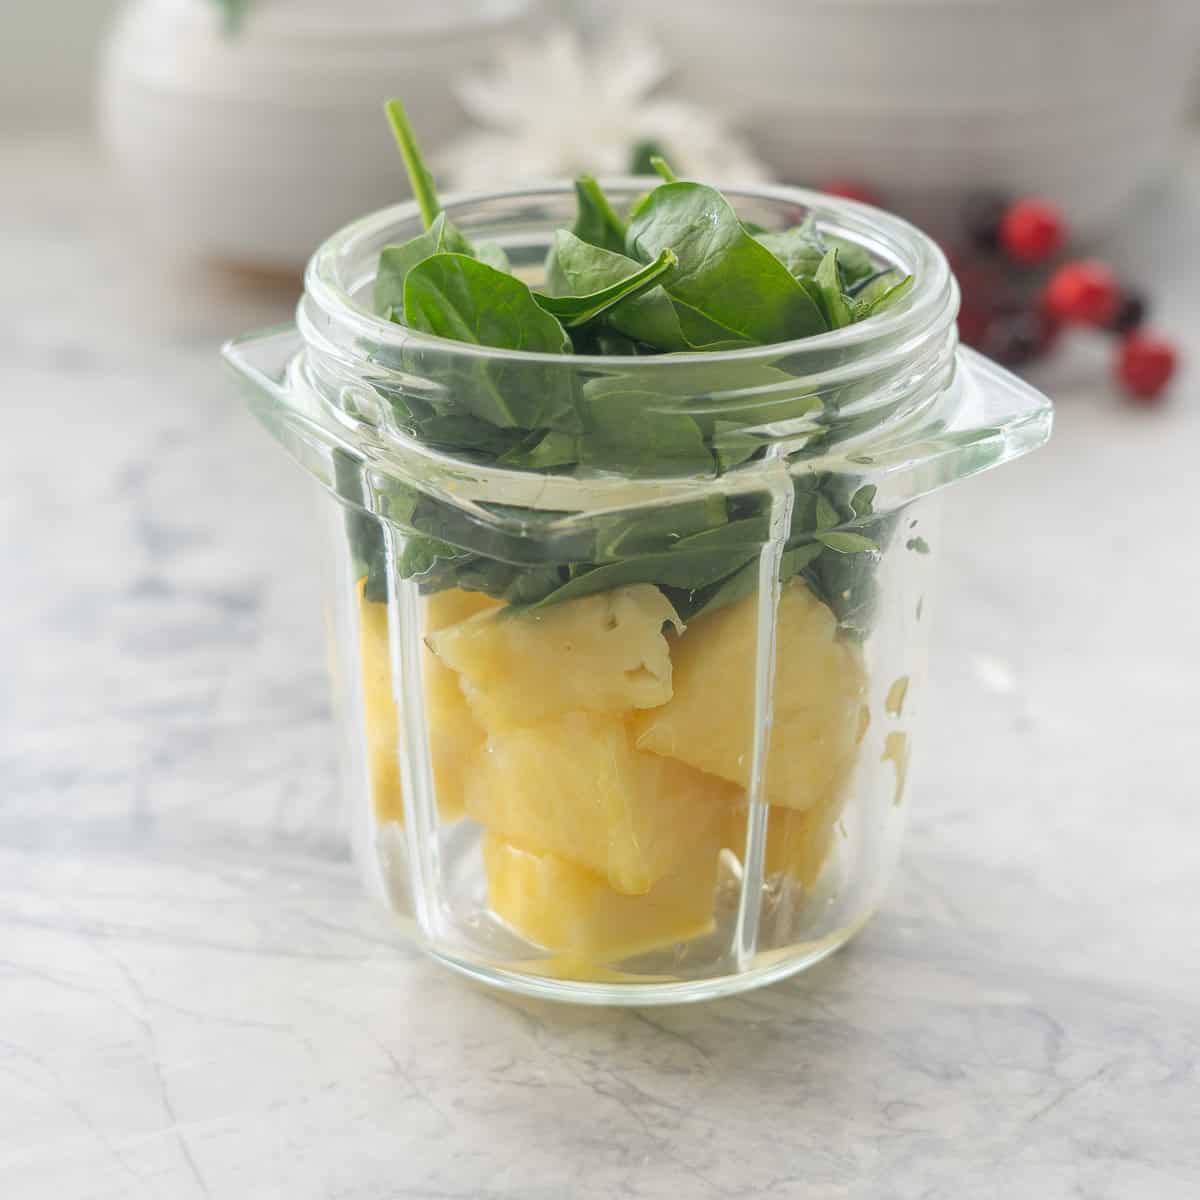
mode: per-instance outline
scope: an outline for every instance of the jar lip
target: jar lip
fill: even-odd
[[[936,322],[954,302],[949,263],[936,241],[902,218],[861,202],[789,185],[754,184],[720,189],[732,199],[763,200],[795,205],[826,215],[849,219],[850,224],[879,235],[898,253],[906,252],[915,286],[903,302],[883,314],[837,329],[792,340],[730,350],[680,352],[651,355],[556,354],[481,346],[420,332],[380,317],[355,299],[340,270],[356,243],[377,241],[388,228],[419,217],[417,202],[410,200],[372,213],[348,224],[321,244],[310,259],[305,274],[305,294],[332,320],[376,346],[419,347],[485,361],[567,364],[607,371],[634,363],[638,370],[751,363],[808,352],[821,353],[859,347],[906,330],[915,332]],[[574,194],[574,182],[561,180],[502,190],[450,193],[443,199],[443,207],[451,217],[454,210],[492,201],[515,201]],[[647,177],[611,176],[599,181],[607,191],[645,190]]]

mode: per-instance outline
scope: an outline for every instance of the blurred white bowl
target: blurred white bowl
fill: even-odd
[[[386,97],[402,96],[426,145],[437,147],[467,124],[451,94],[452,81],[473,63],[486,60],[491,38],[526,28],[540,6],[533,0],[440,0],[436,6],[381,0],[251,0],[239,31],[228,36],[214,0],[130,0],[118,18],[102,60],[100,107],[103,134],[153,229],[177,248],[261,266],[299,268],[319,242],[347,221],[407,195],[404,174],[381,112]]]
[[[1200,42],[1200,0],[745,0],[735,5],[664,0],[616,0],[630,20],[656,34],[677,66],[674,89],[726,111],[783,179],[814,183],[833,178],[856,179],[880,189],[891,203],[936,224],[972,189],[991,188],[1049,196],[1062,203],[1075,230],[1094,234],[1121,215],[1140,186],[1166,167],[1195,80]]]

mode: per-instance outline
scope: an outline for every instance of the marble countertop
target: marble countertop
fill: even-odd
[[[338,811],[317,591],[310,487],[246,416],[215,355],[222,337],[287,317],[295,283],[184,267],[147,251],[87,146],[43,139],[0,146],[0,384],[6,401],[0,455],[3,686],[0,690],[0,1194],[8,1200],[191,1197],[305,1200],[787,1197],[808,1200],[1194,1199],[1200,1192],[1200,731],[1199,379],[1194,365],[1162,412],[1121,405],[1107,384],[1101,347],[1077,343],[1045,380],[1060,400],[1057,436],[1044,452],[956,489],[949,508],[929,719],[920,753],[907,852],[885,908],[852,946],[801,978],[725,1002],[641,1012],[584,1010],[489,994],[403,948],[358,892]],[[1163,323],[1200,359],[1199,163],[1192,166],[1113,250],[1119,261],[1154,283]]]

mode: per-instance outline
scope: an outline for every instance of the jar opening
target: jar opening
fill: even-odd
[[[860,244],[880,265],[914,277],[913,292],[892,310],[844,328],[784,342],[724,351],[646,355],[557,355],[478,346],[416,332],[374,314],[369,295],[381,249],[419,234],[421,227],[417,205],[411,201],[371,214],[343,228],[319,247],[310,262],[305,277],[307,315],[342,347],[355,343],[395,349],[421,347],[476,361],[510,360],[561,365],[564,359],[580,369],[612,370],[615,365],[635,363],[638,371],[664,372],[729,363],[773,362],[783,357],[827,355],[832,352],[868,356],[874,347],[924,330],[940,333],[956,316],[957,294],[946,258],[934,241],[904,220],[865,204],[800,188],[757,185],[751,188],[721,188],[741,217],[774,232],[796,224],[812,213],[821,232]],[[522,272],[537,271],[556,226],[570,227],[576,196],[570,181],[497,193],[453,195],[443,200],[447,216],[471,238],[497,240]],[[602,180],[604,191],[617,203],[630,203],[645,191],[647,180],[628,177]]]

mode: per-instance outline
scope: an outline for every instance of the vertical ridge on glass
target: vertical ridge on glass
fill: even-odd
[[[397,750],[404,801],[405,830],[413,903],[418,922],[427,939],[435,940],[441,930],[440,875],[436,828],[433,774],[426,727],[423,683],[421,669],[420,611],[417,584],[400,580],[396,542],[402,535],[389,521],[383,523],[387,578],[389,659],[393,694],[397,707]]]
[[[733,953],[738,973],[748,969],[756,954],[761,907],[767,820],[767,807],[764,800],[771,730],[773,723],[773,697],[780,584],[780,568],[794,507],[794,486],[783,459],[776,453],[764,469],[770,502],[769,537],[759,554],[757,595],[753,740],[748,800],[747,829],[738,910],[734,931]]]

